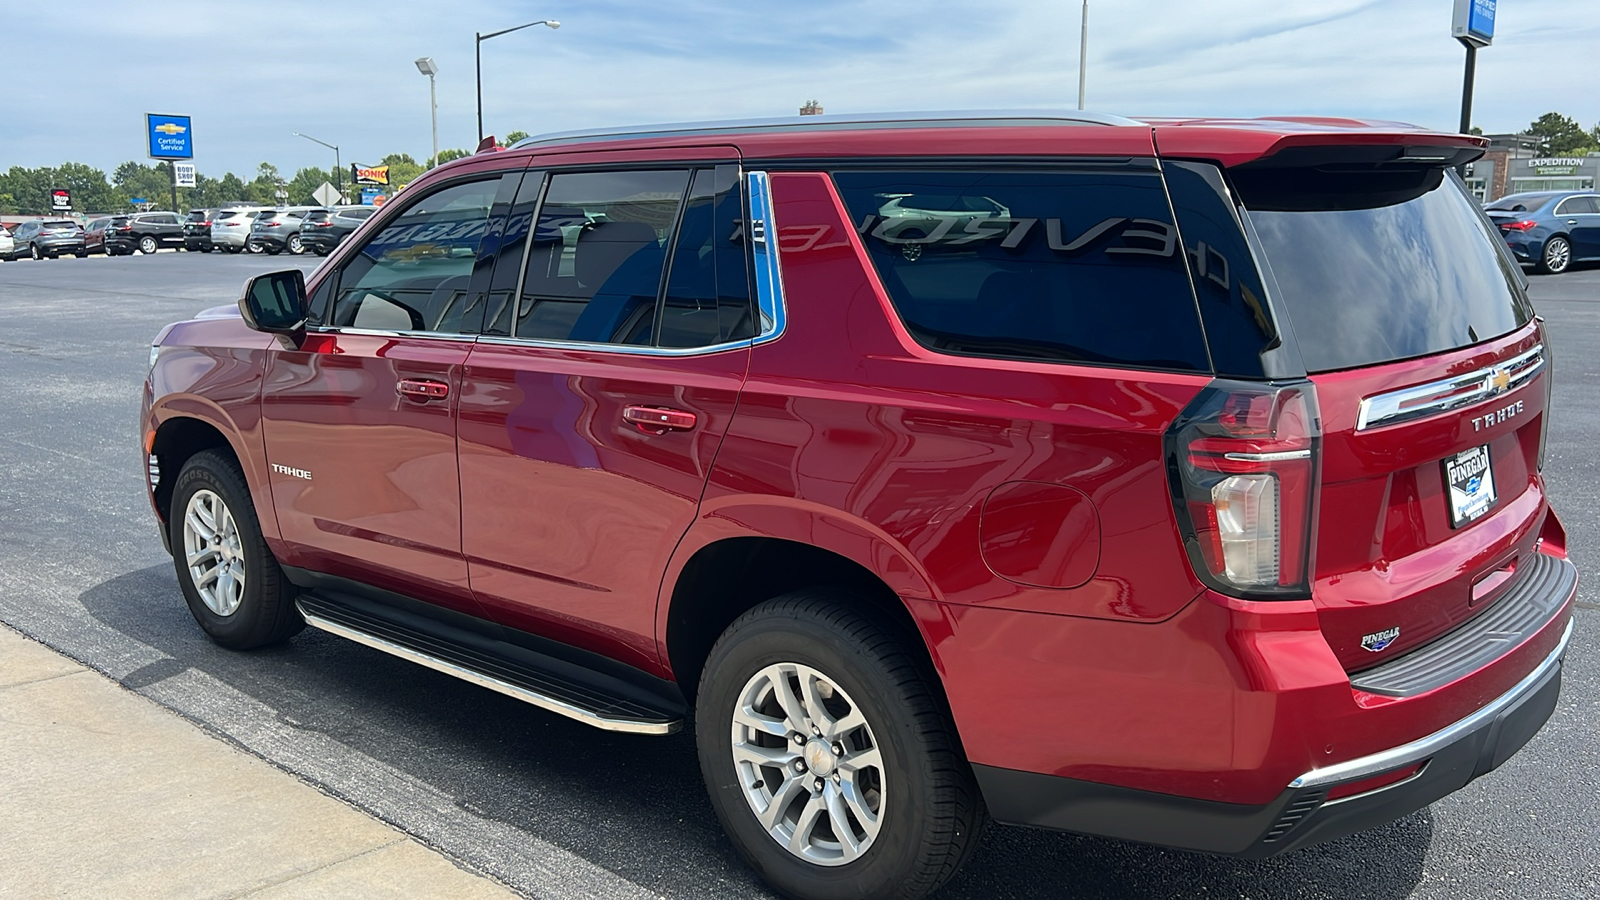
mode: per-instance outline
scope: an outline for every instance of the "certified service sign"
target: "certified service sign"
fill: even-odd
[[[191,117],[147,113],[147,129],[149,157],[156,159],[189,159],[193,157]]]

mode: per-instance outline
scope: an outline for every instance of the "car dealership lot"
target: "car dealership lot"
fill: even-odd
[[[0,413],[0,618],[301,777],[532,896],[750,897],[762,891],[723,837],[701,788],[691,737],[639,737],[599,732],[331,636],[307,631],[283,647],[242,655],[213,647],[188,617],[143,494],[136,416],[149,339],[167,322],[234,299],[248,274],[291,266],[312,269],[316,259],[163,253],[152,256],[26,261],[0,266],[0,355],[12,392]],[[1429,809],[1382,829],[1266,862],[1241,862],[1066,835],[996,828],[944,897],[1327,897],[1592,896],[1600,892],[1600,857],[1591,810],[1600,787],[1599,721],[1600,509],[1600,410],[1592,399],[1600,385],[1600,268],[1533,280],[1534,301],[1550,323],[1558,384],[1548,472],[1552,497],[1570,532],[1572,554],[1585,578],[1561,704],[1545,731],[1501,769]]]

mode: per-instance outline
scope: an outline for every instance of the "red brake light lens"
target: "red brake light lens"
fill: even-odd
[[[1515,221],[1517,222],[1504,223],[1501,227],[1506,230],[1524,232],[1532,229],[1537,226],[1537,222],[1530,220]]]
[[[1168,466],[1177,516],[1195,573],[1210,587],[1233,596],[1256,599],[1309,597],[1313,522],[1320,428],[1313,387],[1307,382],[1282,385],[1216,380],[1196,397],[1167,433]]]

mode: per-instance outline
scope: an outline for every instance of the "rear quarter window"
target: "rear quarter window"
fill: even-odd
[[[838,171],[832,176],[894,306],[914,339],[933,350],[961,355],[1209,372],[1210,364],[1184,258],[1160,174],[1154,166],[1112,164],[1057,170],[942,169],[919,171]]]

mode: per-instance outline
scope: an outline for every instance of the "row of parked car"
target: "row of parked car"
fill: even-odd
[[[11,233],[0,227],[0,260],[56,258],[67,254],[82,258],[99,252],[109,256],[153,253],[165,248],[205,252],[305,253],[328,254],[377,209],[371,206],[271,208],[255,207],[191,210],[185,218],[174,212],[150,212],[93,218],[85,225],[69,219],[24,222]]]

